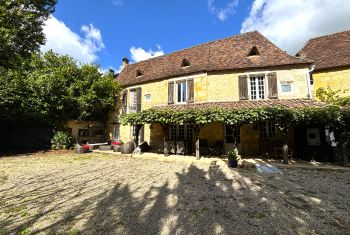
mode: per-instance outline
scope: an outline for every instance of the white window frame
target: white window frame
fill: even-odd
[[[260,73],[258,74],[250,74],[248,78],[249,78],[247,82],[248,82],[248,87],[249,99],[252,100],[266,100],[267,98],[267,93],[268,81],[267,81],[265,73]],[[260,78],[262,77],[264,89],[263,87],[263,94],[264,98],[260,98],[259,95],[259,89],[258,78]],[[255,84],[256,94],[256,98],[254,99],[252,99],[252,93],[251,78],[255,77]]]
[[[179,104],[183,104],[187,102],[187,89],[188,89],[187,85],[187,81],[188,77],[187,79],[183,79],[175,81],[175,103]],[[183,92],[184,91],[181,91],[181,100],[183,100],[184,97],[184,101],[179,101],[178,100],[179,96],[178,98],[178,85],[179,83],[183,83],[185,84],[185,88],[186,90],[184,95]],[[182,86],[181,85],[181,90],[182,90]]]

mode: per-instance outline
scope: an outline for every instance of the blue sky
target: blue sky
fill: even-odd
[[[350,29],[350,1],[334,0],[297,0],[293,1],[281,0],[177,0],[170,1],[158,0],[149,1],[133,0],[59,0],[52,18],[47,23],[44,29],[47,39],[47,44],[43,47],[43,51],[51,49],[61,54],[69,54],[80,62],[91,62],[100,64],[103,69],[113,68],[117,71],[121,64],[121,59],[126,56],[134,62],[174,51],[209,41],[253,30],[258,30],[279,46],[293,55],[310,37]]]

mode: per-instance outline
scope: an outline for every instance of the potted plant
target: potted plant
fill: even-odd
[[[238,162],[239,158],[238,150],[239,149],[235,148],[234,149],[229,151],[228,154],[228,166],[234,168],[236,168],[238,166]]]

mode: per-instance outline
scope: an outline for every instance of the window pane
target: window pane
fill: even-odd
[[[259,99],[264,99],[264,78],[262,77],[258,77],[258,83],[259,95]]]
[[[176,139],[180,140],[184,140],[185,136],[185,132],[184,125],[179,125],[178,128],[178,138]]]
[[[177,102],[181,102],[181,83],[177,83]]]
[[[186,81],[183,81],[182,84],[182,102],[186,102]]]
[[[255,77],[251,77],[250,80],[251,95],[251,99],[257,99],[256,94],[256,81]]]

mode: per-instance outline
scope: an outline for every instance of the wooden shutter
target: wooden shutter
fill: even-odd
[[[239,81],[239,99],[242,100],[248,100],[249,96],[248,95],[248,82],[247,80],[248,76],[246,75],[242,75],[238,77]]]
[[[127,112],[127,97],[128,93],[127,90],[125,90],[122,95],[122,114],[126,114]]]
[[[173,104],[174,102],[174,83],[175,82],[171,81],[169,82],[168,83],[168,104]]]
[[[141,112],[141,108],[142,94],[141,88],[137,88],[136,90],[137,100],[137,108],[136,112]]]
[[[277,82],[277,78],[276,73],[269,73],[268,75],[267,73],[268,83],[268,98],[273,99],[279,98],[278,97],[278,93]]]
[[[187,82],[187,103],[191,103],[194,102],[194,80],[192,79],[188,79]]]

